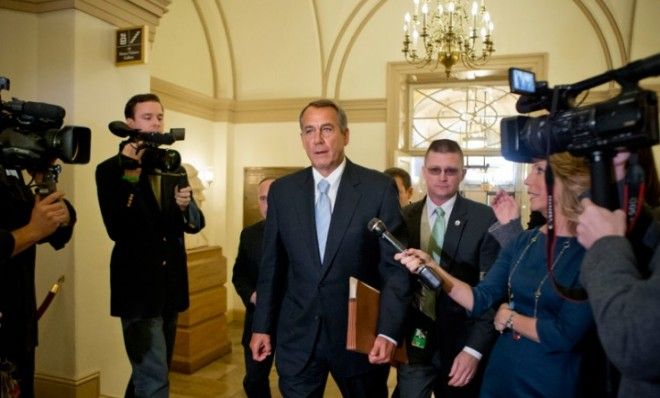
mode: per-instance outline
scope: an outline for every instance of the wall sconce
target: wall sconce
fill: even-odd
[[[199,172],[198,176],[202,182],[203,182],[209,187],[210,187],[214,180],[214,175],[213,168],[211,167],[203,167]]]

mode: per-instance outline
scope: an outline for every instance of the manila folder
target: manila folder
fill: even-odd
[[[346,349],[352,351],[367,354],[371,351],[376,337],[378,319],[380,304],[380,291],[354,277],[350,277],[349,284],[348,321]],[[393,360],[393,364],[402,363],[407,363],[407,355],[404,343],[403,344],[396,348]]]

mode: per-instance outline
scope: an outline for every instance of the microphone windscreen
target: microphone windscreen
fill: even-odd
[[[372,218],[368,223],[368,229],[371,231],[381,234],[387,230],[386,226],[385,225],[381,220],[377,218]]]
[[[528,113],[542,109],[546,103],[546,97],[532,97],[520,96],[516,103],[516,111],[520,113]]]
[[[37,102],[24,102],[22,109],[22,113],[29,116],[39,119],[52,120],[61,122],[64,118],[65,114],[65,109],[59,106],[45,103]]]
[[[139,133],[138,137],[140,137],[145,141],[153,143],[160,145],[164,144],[169,145],[173,144],[176,140],[175,136],[170,133]]]
[[[125,123],[121,121],[114,121],[109,123],[108,127],[111,132],[115,135],[124,138],[130,136],[137,131],[132,129]]]

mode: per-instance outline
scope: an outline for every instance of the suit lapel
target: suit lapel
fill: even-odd
[[[458,195],[450,216],[447,226],[443,244],[443,252],[442,259],[446,269],[450,269],[457,254],[460,241],[467,223],[467,209],[464,201],[460,195]]]
[[[329,266],[332,262],[340,246],[341,242],[357,208],[361,195],[357,187],[360,183],[359,177],[356,173],[352,163],[347,160],[346,167],[342,175],[333,211],[327,239],[326,248],[323,265],[324,269],[324,273],[327,273]]]
[[[408,230],[408,238],[407,247],[420,248],[421,246],[421,219],[424,206],[426,202],[426,196],[423,199],[408,206],[403,213]]]

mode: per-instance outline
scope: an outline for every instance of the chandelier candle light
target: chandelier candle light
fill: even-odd
[[[407,12],[404,17],[404,38],[402,51],[407,62],[422,67],[432,64],[435,69],[440,64],[444,65],[447,77],[451,76],[451,69],[460,59],[466,68],[470,69],[485,64],[494,51],[492,37],[494,25],[485,6],[485,0],[473,1],[470,9],[467,8],[468,2],[464,0],[447,1],[443,0],[413,0],[413,15]]]

